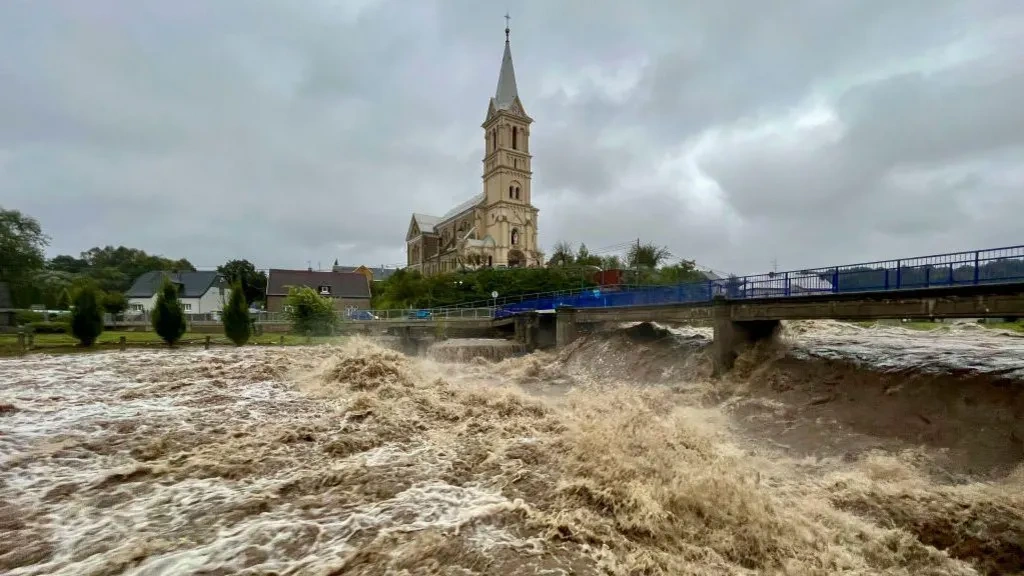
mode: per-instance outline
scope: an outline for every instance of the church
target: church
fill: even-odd
[[[486,118],[482,125],[485,142],[482,173],[482,191],[440,216],[413,213],[407,232],[407,269],[420,271],[426,275],[488,267],[503,268],[542,266],[542,256],[538,251],[537,228],[538,209],[531,204],[531,182],[530,127],[533,121],[526,113],[518,94],[509,40],[510,29],[506,26],[504,51],[495,94],[489,101]]]

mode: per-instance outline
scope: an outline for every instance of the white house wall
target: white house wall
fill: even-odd
[[[187,313],[194,314],[208,313],[222,310],[224,304],[230,296],[230,289],[225,287],[223,297],[219,288],[215,286],[209,289],[201,298],[180,298],[181,303]],[[142,305],[144,311],[150,312],[154,309],[156,301],[156,296],[148,298],[129,298],[129,311],[135,305]]]
[[[209,289],[200,299],[188,299],[193,300],[191,313],[208,313],[222,310],[226,302],[230,295],[230,288],[223,288],[223,295],[220,288],[214,286]]]
[[[156,295],[148,298],[138,298],[134,297],[128,299],[129,305],[128,310],[131,311],[135,306],[140,305],[142,306],[144,311],[149,312],[155,307]]]

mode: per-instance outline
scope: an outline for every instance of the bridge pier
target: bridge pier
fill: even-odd
[[[732,369],[736,359],[744,350],[760,341],[772,339],[776,337],[781,325],[778,319],[736,321],[732,319],[730,305],[724,298],[716,297],[713,306],[713,335],[712,350],[714,374],[721,375]]]
[[[515,340],[525,346],[527,350],[535,350],[538,346],[538,334],[540,327],[539,315],[535,312],[531,312],[517,315],[514,319]]]
[[[575,340],[578,334],[576,320],[576,312],[575,308],[565,307],[558,307],[556,311],[555,342],[555,346],[559,349],[566,346]]]
[[[417,356],[421,354],[425,348],[423,337],[420,333],[412,328],[407,326],[399,329],[400,346],[403,353],[410,356]]]

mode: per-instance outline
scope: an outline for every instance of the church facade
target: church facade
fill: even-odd
[[[426,275],[490,267],[525,267],[541,265],[542,257],[538,249],[537,228],[538,209],[531,204],[532,157],[530,153],[530,137],[532,120],[525,111],[518,94],[509,40],[509,29],[505,28],[506,40],[495,96],[489,100],[486,118],[482,125],[484,135],[483,180],[482,191],[440,216],[413,213],[407,231],[407,269],[420,271]]]

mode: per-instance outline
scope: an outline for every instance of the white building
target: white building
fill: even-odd
[[[215,271],[179,272],[154,271],[145,273],[138,277],[126,294],[129,304],[129,312],[151,312],[156,304],[156,297],[166,277],[177,286],[179,298],[186,314],[203,314],[221,311],[230,295],[230,290],[227,280],[219,273]]]

